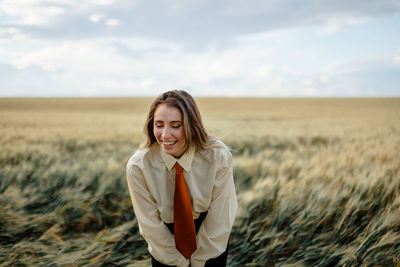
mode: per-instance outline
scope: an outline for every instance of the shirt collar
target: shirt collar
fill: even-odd
[[[177,159],[171,155],[164,152],[162,148],[160,146],[160,153],[163,160],[165,164],[169,171],[172,169],[176,162],[178,162],[182,167],[185,171],[189,172],[191,167],[194,156],[195,151],[194,147],[190,147],[179,159]]]

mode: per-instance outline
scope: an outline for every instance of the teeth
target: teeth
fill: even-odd
[[[171,145],[175,143],[176,142],[163,142],[164,145]]]

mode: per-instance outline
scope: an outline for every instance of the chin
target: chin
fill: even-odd
[[[184,152],[181,152],[178,150],[177,149],[169,150],[164,149],[165,153],[169,154],[177,158],[178,158],[184,154]]]
[[[163,151],[167,154],[169,154],[175,157],[180,157],[185,152],[183,147],[180,146],[176,147],[177,144],[176,144],[172,147],[166,147],[161,143],[163,142],[158,142],[158,143]],[[175,156],[178,155],[180,156]]]

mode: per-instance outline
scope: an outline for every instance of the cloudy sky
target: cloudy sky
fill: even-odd
[[[0,0],[0,96],[153,96],[167,89],[184,89],[196,96],[271,96],[275,97],[362,96],[400,96],[400,0],[228,0],[215,1],[167,0],[162,1],[144,0]]]

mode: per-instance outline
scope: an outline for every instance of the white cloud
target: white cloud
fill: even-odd
[[[304,85],[307,86],[312,86],[314,83],[312,79],[308,77],[306,77],[303,81]]]
[[[86,2],[93,5],[111,5],[115,3],[115,1],[113,0],[87,0],[84,2]]]
[[[85,10],[88,11],[92,10],[99,6],[108,6],[114,4],[115,0],[2,0],[0,3],[0,9],[7,14],[18,18],[18,24],[25,25],[43,25],[51,23],[56,18],[67,13],[73,14],[74,13],[78,14]],[[96,20],[100,20],[104,17],[98,17],[94,14],[94,18],[90,17],[91,21],[96,22]]]
[[[34,41],[30,41],[32,49],[17,50],[0,50],[0,60],[5,53],[13,67],[20,71],[28,71],[32,67],[41,69],[48,72],[48,78],[53,80],[58,88],[69,87],[72,92],[89,96],[96,94],[131,94],[135,92],[142,94],[153,94],[157,88],[162,88],[168,84],[173,87],[171,80],[178,78],[173,73],[181,68],[178,64],[170,64],[169,59],[174,51],[173,44],[166,42],[166,49],[156,53],[154,57],[150,56],[141,59],[133,60],[125,55],[119,53],[113,45],[117,39],[97,39],[95,40],[83,40],[56,42],[48,43],[43,41],[40,46]],[[149,44],[150,47],[160,47],[160,41],[156,40],[131,38],[133,39],[122,40],[129,48],[145,52],[148,48],[145,44]],[[165,73],[173,74],[166,79],[161,77]],[[45,84],[49,86],[50,82]],[[154,72],[158,67],[158,71]]]
[[[38,0],[39,1],[31,0],[3,0],[0,4],[1,9],[8,14],[20,17],[20,24],[34,25],[38,25],[45,24],[52,20],[53,18],[58,16],[64,13],[64,9],[62,7],[55,5],[50,5],[46,4],[46,2]]]
[[[371,19],[367,17],[354,17],[347,15],[349,16],[339,17],[333,17],[326,20],[326,22],[321,25],[317,25],[317,31],[321,33],[328,34],[335,34],[343,30],[352,26],[364,23],[367,23]]]
[[[153,95],[163,88],[181,88],[193,90],[197,95],[247,95],[292,96],[331,95],[339,77],[345,77],[350,73],[356,71],[359,64],[351,67],[345,61],[337,64],[321,62],[309,68],[305,63],[311,56],[307,53],[303,53],[301,48],[283,47],[279,50],[270,49],[270,39],[242,40],[235,45],[226,47],[222,50],[212,44],[205,50],[197,51],[187,50],[180,44],[165,40],[146,38],[102,38],[54,42],[29,40],[23,43],[32,45],[30,49],[10,49],[0,51],[0,59],[6,55],[15,68],[25,72],[34,67],[48,72],[48,77],[60,88],[69,87],[75,94],[88,96],[95,95]],[[303,68],[299,68],[292,64],[294,56],[296,61],[303,61]],[[342,88],[346,78],[340,78]],[[288,43],[297,43],[296,37]]]
[[[318,79],[319,83],[324,84],[328,83],[330,79],[328,75],[327,74],[323,74],[321,75],[320,75]]]
[[[4,28],[0,28],[0,40],[25,40],[29,38],[29,35],[28,35],[21,30],[17,28],[13,27],[2,27]]]
[[[91,15],[89,19],[94,23],[98,23],[106,17],[106,14],[102,13],[97,13],[99,14],[95,14]]]
[[[281,45],[286,44],[293,41],[295,37],[294,33],[296,33],[295,31],[287,29],[275,29],[273,30],[263,31],[255,33],[253,32],[254,33],[241,34],[234,37],[233,40],[239,43],[248,43],[246,44],[252,43],[257,44],[266,42],[270,44],[274,44]]]
[[[121,21],[117,19],[112,18],[106,19],[107,15],[104,13],[98,13],[96,14],[92,14],[89,18],[93,23],[97,24],[101,22],[105,25],[109,27],[114,27],[119,26],[121,25]]]
[[[34,65],[39,66],[46,70],[53,71],[62,70],[76,74],[80,73],[117,73],[124,70],[123,66],[128,61],[117,55],[112,47],[106,45],[100,40],[100,42],[92,41],[64,41],[60,43],[55,43],[45,46],[40,49],[34,49],[30,51],[15,53],[11,61],[12,65],[18,69],[22,69]]]
[[[263,78],[268,77],[272,74],[273,70],[273,66],[270,64],[265,64],[267,65],[262,65],[256,68],[255,75],[257,77],[262,79]]]
[[[117,19],[107,19],[105,22],[106,25],[112,27],[118,26],[122,23]]]
[[[343,0],[330,1],[329,9],[313,0],[308,0],[294,11],[292,1],[257,1],[252,5],[227,1],[211,10],[207,4],[175,0],[161,4],[156,1],[102,0],[0,0],[0,11],[7,16],[7,20],[18,22],[0,29],[0,75],[9,82],[0,82],[0,96],[8,88],[21,86],[21,81],[13,80],[1,72],[10,68],[22,80],[27,91],[39,88],[68,88],[77,95],[132,94],[152,94],[162,88],[188,88],[199,95],[259,95],[290,96],[315,94],[328,95],[346,88],[347,83],[355,88],[361,84],[357,82],[362,73],[372,73],[390,61],[390,67],[399,67],[393,62],[400,62],[400,55],[391,43],[398,43],[391,27],[382,27],[384,33],[392,33],[391,42],[381,41],[386,36],[368,26],[376,22],[373,18],[390,14],[390,0],[386,6],[379,1],[371,0],[374,4],[360,3],[356,11]],[[350,38],[353,34],[352,29],[362,28],[357,37]],[[370,62],[367,57],[382,59],[386,59]],[[38,72],[41,78],[36,80]]]
[[[398,53],[394,55],[394,59],[396,63],[397,62],[400,63],[400,50]]]

